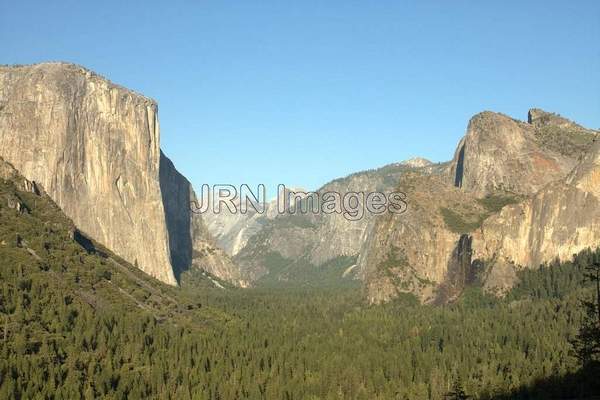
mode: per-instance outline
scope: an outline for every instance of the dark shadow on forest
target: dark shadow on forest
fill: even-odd
[[[570,399],[600,399],[600,363],[582,368],[579,371],[562,376],[554,376],[538,380],[532,384],[504,393],[480,397],[480,400],[508,400],[519,399],[523,400]]]

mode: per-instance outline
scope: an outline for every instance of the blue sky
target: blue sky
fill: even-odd
[[[439,162],[450,159],[470,117],[481,110],[494,110],[524,120],[530,106],[557,112],[590,127],[600,128],[600,1],[509,1],[495,2],[459,1],[205,1],[187,2],[132,2],[120,1],[89,2],[7,1],[0,2],[0,63],[11,64],[59,60],[79,63],[118,83],[154,98],[159,102],[163,149],[198,190],[202,183],[263,184],[273,188],[279,183],[314,189],[335,177],[420,155]]]

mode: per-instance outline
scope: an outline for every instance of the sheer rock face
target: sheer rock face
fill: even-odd
[[[77,66],[56,63],[21,67],[0,67],[0,154],[28,179],[39,183],[64,212],[86,233],[154,277],[171,284],[176,284],[169,257],[168,237],[158,179],[160,154],[157,105],[151,100],[119,87]]]
[[[549,185],[531,197],[520,203],[503,208],[500,213],[489,218],[475,235],[473,258],[490,261],[490,275],[486,281],[486,289],[502,295],[515,281],[505,274],[498,277],[498,271],[505,271],[522,267],[536,267],[542,263],[549,262],[555,259],[568,260],[575,254],[589,247],[600,246],[600,143],[599,141],[567,178]]]
[[[172,265],[175,275],[178,276],[189,267],[192,261],[193,250],[192,223],[193,213],[191,212],[190,201],[194,200],[194,194],[191,185],[184,176],[177,171],[170,159],[169,160],[161,150],[160,155],[160,162],[159,175],[160,187],[165,213],[165,219],[167,228],[169,235],[169,245]]]
[[[184,271],[192,267],[204,270],[226,281],[242,287],[247,286],[247,282],[241,279],[239,269],[234,266],[230,258],[219,248],[215,245],[213,239],[204,223],[201,215],[191,211],[190,203],[197,204],[197,197],[190,182],[180,173],[176,169],[172,162],[161,151],[160,168],[160,180],[161,192],[165,209],[172,263],[177,278]]]
[[[558,257],[564,261],[584,248],[600,246],[600,162],[598,133],[580,126],[555,114],[534,109],[529,112],[528,123],[520,122],[500,114],[485,112],[477,115],[470,121],[466,135],[460,142],[453,160],[438,182],[432,181],[435,177],[417,177],[410,182],[406,180],[409,210],[405,215],[377,217],[374,228],[361,253],[359,264],[365,280],[369,300],[376,303],[390,300],[403,292],[415,293],[423,302],[442,302],[452,300],[470,282],[477,277],[488,291],[501,295],[514,284],[518,267],[535,268]],[[518,202],[496,209],[490,208],[485,196],[509,196]],[[453,211],[442,216],[441,209]]]
[[[225,251],[228,255],[233,256],[237,255],[247,244],[249,239],[259,232],[266,225],[277,216],[277,199],[264,203],[264,209],[263,211],[260,204],[256,204],[256,209],[249,205],[244,214],[240,212],[240,203],[239,198],[233,201],[236,207],[236,212],[232,212],[224,205],[221,206],[219,212],[214,212],[212,202],[203,215],[208,230],[215,239],[217,245]]]
[[[443,176],[413,173],[404,175],[399,184],[399,188],[407,194],[408,204],[407,212],[403,214],[388,214],[378,217],[370,234],[361,251],[358,264],[365,283],[369,303],[380,303],[388,301],[402,293],[412,293],[425,303],[436,303],[448,301],[460,293],[465,285],[465,275],[470,275],[470,262],[465,266],[464,258],[470,251],[470,237],[452,229],[446,223],[442,210],[446,208],[455,210],[475,220],[484,212],[483,207],[470,195],[447,183]]]
[[[503,295],[516,281],[515,269],[521,267],[535,267],[556,258],[565,260],[587,247],[594,247],[600,245],[598,192],[600,188],[596,175],[598,170],[594,163],[598,153],[597,132],[585,128],[556,114],[533,108],[528,114],[528,123],[512,122],[500,115],[486,116],[497,122],[487,124],[487,133],[478,128],[474,129],[482,115],[476,116],[470,124],[468,133],[463,142],[477,144],[470,147],[481,153],[469,157],[476,162],[463,164],[463,174],[472,178],[460,187],[477,195],[485,195],[501,190],[528,196],[521,203],[504,207],[499,214],[492,216],[485,221],[481,229],[474,232],[473,245],[473,258],[488,264],[484,287],[493,292]],[[503,132],[513,132],[512,143],[496,143],[500,150],[488,145],[483,146],[481,138]],[[491,168],[480,160],[490,160]],[[500,171],[505,171],[505,178],[499,177]],[[468,168],[475,168],[475,172],[468,172]],[[467,144],[465,154],[470,151]]]
[[[483,112],[473,117],[469,123],[466,136],[459,143],[449,171],[450,179],[454,185],[478,197],[482,197],[499,191],[527,195],[535,193],[548,183],[564,177],[576,164],[577,158],[569,154],[564,154],[543,142],[540,126],[515,120],[505,115],[491,112]],[[542,112],[538,111],[534,120],[539,120]]]
[[[200,219],[190,215],[189,199],[193,192],[189,183],[160,152],[157,106],[154,101],[114,84],[79,66],[61,63],[48,63],[21,67],[0,67],[0,156],[15,167],[25,178],[42,186],[46,192],[83,232],[150,275],[168,284],[177,284],[176,274],[194,263],[194,249],[207,249],[208,234]],[[211,249],[213,261],[200,263],[208,268],[218,265],[219,252]],[[225,260],[216,270],[232,268]]]
[[[229,255],[234,256],[242,250],[246,245],[249,239],[260,230],[267,216],[263,214],[260,214],[251,209],[246,215],[239,213],[232,213],[224,211],[218,214],[212,212],[208,212],[203,215],[209,230],[214,235],[218,245]]]

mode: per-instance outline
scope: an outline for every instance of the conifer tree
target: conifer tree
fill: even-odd
[[[583,323],[576,337],[573,342],[576,354],[583,365],[596,364],[600,362],[600,261],[597,253],[593,258],[592,263],[586,267],[586,279],[594,283],[594,294],[592,300],[583,300],[582,303],[586,313]]]
[[[448,400],[467,400],[471,398],[471,396],[467,395],[464,389],[462,382],[462,381],[459,376],[455,381],[454,381],[452,390],[444,396]]]

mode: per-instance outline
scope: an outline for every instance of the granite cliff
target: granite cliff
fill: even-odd
[[[474,116],[469,122],[466,135],[459,143],[449,169],[450,180],[458,187],[476,196],[480,197],[499,192],[506,192],[527,195],[537,192],[548,183],[562,178],[574,168],[579,158],[588,149],[593,138],[589,130],[556,115],[534,109],[529,112],[528,122],[519,121],[502,114],[490,112],[483,112]]]
[[[157,103],[152,100],[115,84],[79,66],[63,63],[45,63],[28,66],[0,66],[0,156],[15,167],[26,179],[40,185],[80,230],[153,277],[173,285],[177,283],[176,274],[195,263],[209,269],[214,265],[223,270],[232,268],[230,262],[215,251],[201,262],[199,257],[194,257],[194,250],[203,251],[211,240],[199,218],[189,214],[189,198],[194,195],[190,185],[161,153]]]
[[[558,259],[562,261],[568,260],[575,254],[589,247],[600,246],[600,141],[597,142],[575,169],[565,178],[548,185],[534,195],[522,202],[505,207],[497,214],[484,221],[483,226],[473,234],[473,259],[487,262],[488,266],[484,280],[485,286],[489,291],[499,294],[506,292],[514,284],[516,270],[523,267],[533,267]]]
[[[225,281],[244,287],[248,284],[241,278],[240,271],[233,263],[230,258],[215,242],[209,232],[201,215],[191,211],[190,204],[196,204],[198,200],[191,184],[175,167],[171,160],[161,151],[160,157],[160,184],[165,212],[173,270],[178,280],[181,274],[191,267],[201,269]]]
[[[398,188],[406,193],[408,201],[407,213],[401,214],[387,214],[377,217],[373,227],[361,250],[358,264],[370,303],[381,303],[395,297],[401,292],[415,294],[423,303],[444,302],[458,295],[461,290],[460,282],[455,282],[458,276],[466,272],[457,270],[466,268],[466,264],[455,264],[452,256],[454,252],[461,252],[465,234],[486,212],[485,207],[460,189],[448,184],[442,175],[415,172],[404,175],[398,183]],[[444,291],[439,290],[444,285]],[[453,219],[450,224],[448,218]]]
[[[531,109],[526,123],[498,113],[484,112],[473,117],[469,123],[465,137],[460,141],[452,161],[437,174],[404,176],[398,186],[408,194],[409,208],[405,215],[378,217],[361,253],[359,264],[369,301],[374,303],[385,302],[403,293],[413,293],[424,302],[445,302],[454,300],[470,282],[482,284],[486,290],[501,295],[515,283],[517,269],[526,267],[535,268],[556,258],[564,260],[583,249],[600,245],[598,159],[598,132],[584,128],[560,116],[537,109]]]

